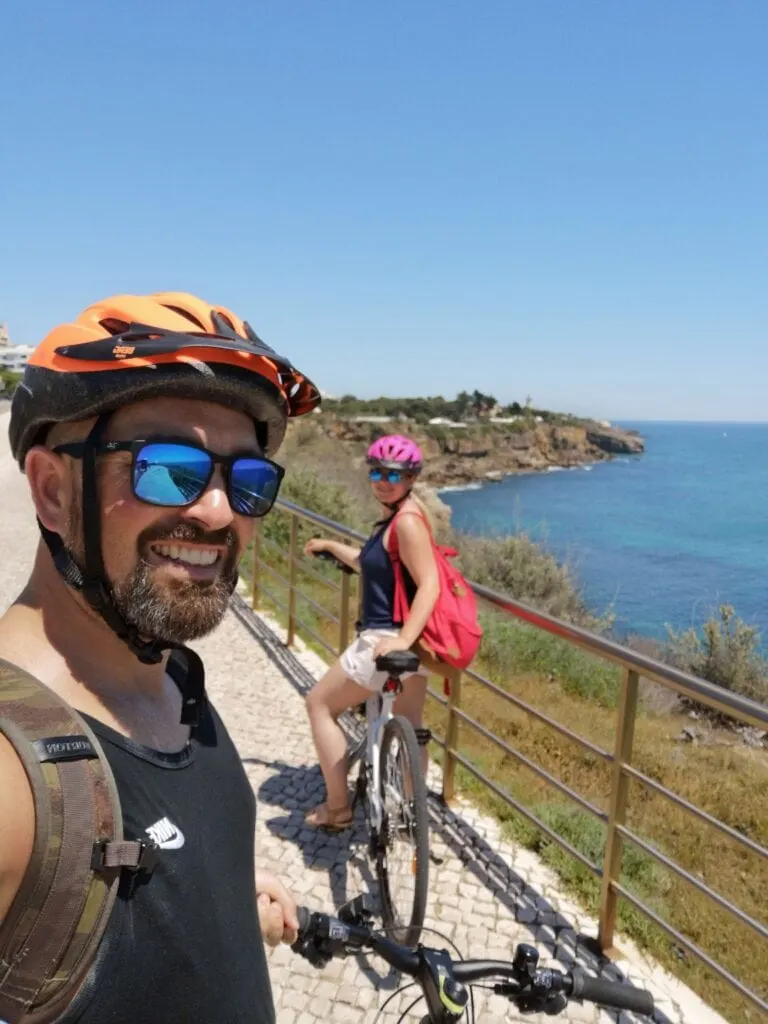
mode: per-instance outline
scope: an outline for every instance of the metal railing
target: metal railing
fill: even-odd
[[[768,848],[722,822],[632,765],[634,737],[641,677],[750,726],[768,731],[768,708],[579,627],[564,622],[481,585],[472,584],[476,596],[485,604],[620,667],[622,672],[612,751],[605,750],[471,668],[461,673],[445,667],[450,684],[448,699],[430,689],[427,694],[446,710],[447,724],[444,738],[434,737],[443,750],[442,797],[449,803],[455,795],[455,770],[458,764],[574,858],[601,882],[598,943],[604,954],[613,952],[619,897],[626,900],[670,937],[679,947],[692,955],[754,1006],[768,1013],[768,1003],[628,890],[621,882],[622,851],[626,840],[634,844],[649,857],[680,878],[768,943],[768,928],[627,827],[627,816],[630,782],[640,783],[649,793],[661,797],[768,862]],[[287,643],[292,645],[299,627],[334,658],[349,644],[353,609],[359,600],[359,587],[354,595],[350,576],[343,573],[338,584],[310,566],[298,549],[300,521],[347,541],[362,543],[367,539],[356,531],[281,499],[274,510],[289,517],[288,551],[271,542],[258,530],[254,545],[252,602],[255,610],[262,595],[287,614]],[[604,812],[471,716],[462,706],[462,676],[472,680],[511,708],[518,709],[611,766],[611,785],[608,809]],[[459,725],[464,725],[526,768],[603,824],[607,832],[602,863],[597,865],[488,776],[459,749]],[[337,597],[339,614],[332,613],[300,590],[297,583],[299,569],[318,581]],[[338,628],[334,645],[303,620],[296,608],[300,599]],[[268,548],[289,565],[287,578],[275,570],[263,556]],[[287,602],[280,599],[262,581],[265,572],[287,588]]]

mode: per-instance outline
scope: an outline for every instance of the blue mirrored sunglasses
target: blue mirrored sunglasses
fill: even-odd
[[[403,478],[402,470],[390,469],[385,471],[379,468],[373,468],[369,470],[369,479],[373,482],[380,482],[384,479],[391,484],[396,484],[401,482]]]
[[[209,485],[217,464],[222,467],[229,502],[235,513],[254,518],[263,516],[273,507],[284,475],[284,468],[262,456],[244,453],[222,456],[188,441],[171,439],[167,440],[143,440],[106,442],[97,448],[99,454],[126,451],[132,454],[131,484],[135,497],[150,505],[165,507],[185,507],[199,500]],[[79,442],[56,446],[55,452],[81,458],[85,452],[85,443]]]

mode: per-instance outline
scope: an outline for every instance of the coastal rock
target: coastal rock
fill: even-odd
[[[622,430],[612,427],[605,427],[595,424],[587,427],[586,436],[588,441],[603,451],[613,454],[638,454],[643,452],[645,447],[643,440],[637,432],[629,430]]]

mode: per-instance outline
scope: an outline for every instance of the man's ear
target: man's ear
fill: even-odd
[[[70,512],[71,482],[63,457],[42,446],[33,446],[26,455],[24,469],[37,515],[45,527],[65,537]]]

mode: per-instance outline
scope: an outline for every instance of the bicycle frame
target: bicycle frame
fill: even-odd
[[[387,723],[393,716],[393,708],[394,702],[401,688],[401,682],[390,679],[386,685],[382,693],[373,695],[366,701],[367,720],[365,757],[360,769],[364,774],[367,787],[367,793],[371,816],[370,825],[378,837],[383,823],[383,805],[381,796],[380,752],[382,734]]]

